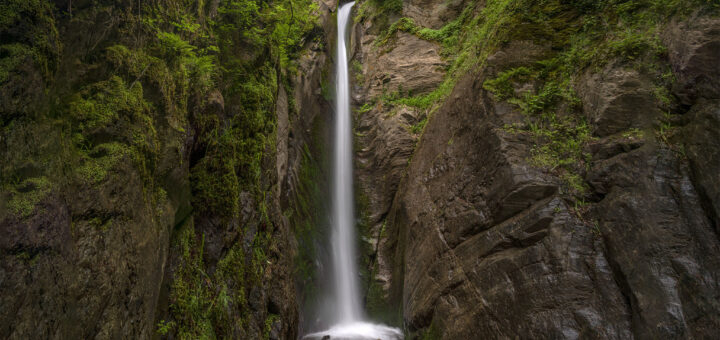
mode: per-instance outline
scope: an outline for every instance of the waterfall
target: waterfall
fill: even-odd
[[[339,309],[337,322],[346,323],[359,320],[361,316],[359,294],[357,286],[357,266],[355,262],[355,226],[352,160],[352,135],[348,67],[345,37],[352,7],[355,2],[351,2],[341,6],[337,14],[337,47],[336,70],[337,79],[336,84],[336,114],[335,137],[333,160],[332,217],[332,254],[333,276],[335,291],[335,300]]]
[[[309,334],[302,338],[307,339],[340,339],[365,340],[363,339],[403,340],[403,333],[397,329],[364,321],[358,286],[358,275],[355,244],[356,240],[353,183],[353,148],[352,144],[353,138],[350,107],[350,86],[349,81],[346,39],[351,10],[355,2],[351,2],[341,5],[337,13],[337,47],[336,70],[337,79],[336,86],[336,112],[333,151],[333,175],[331,195],[331,217],[332,229],[331,233],[333,295],[335,325],[326,331]]]

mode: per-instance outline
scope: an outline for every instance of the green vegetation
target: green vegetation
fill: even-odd
[[[430,325],[424,332],[420,338],[422,340],[434,340],[441,339],[442,337],[442,332],[441,327],[436,320],[436,318],[433,318],[430,324]]]
[[[279,318],[279,316],[274,314],[269,314],[265,321],[265,326],[263,335],[264,335],[263,339],[267,340],[270,338],[270,334],[272,330],[273,325]]]
[[[172,330],[180,339],[212,339],[223,334],[233,334],[226,310],[230,308],[247,313],[247,303],[245,295],[244,283],[247,278],[245,256],[237,246],[230,250],[223,260],[218,263],[218,268],[212,276],[206,273],[203,261],[204,237],[198,239],[192,225],[189,224],[179,231],[176,245],[182,257],[182,262],[175,272],[175,279],[172,285],[171,302],[171,311],[175,321],[161,321],[158,326],[158,333],[165,334]],[[229,287],[239,287],[239,289],[229,289]]]
[[[361,107],[356,109],[356,113],[359,114],[363,114],[368,112],[372,110],[375,106],[375,104],[371,101],[363,104]]]
[[[371,20],[375,23],[384,26],[389,25],[389,17],[398,15],[402,12],[403,6],[403,0],[367,0],[369,1],[364,1],[358,4],[355,20],[359,22],[363,20]]]
[[[410,131],[415,134],[421,133],[424,129],[424,128],[427,123],[428,117],[426,116],[420,121],[414,125],[410,127]]]
[[[31,178],[24,181],[15,187],[10,187],[9,190],[11,197],[8,203],[9,209],[14,213],[22,217],[27,217],[31,215],[35,209],[36,205],[46,196],[50,193],[53,184],[45,177],[40,177],[38,178]]]
[[[58,33],[53,15],[53,5],[45,0],[7,0],[0,3],[0,32],[8,32],[0,43],[0,84],[6,83],[12,74],[19,74],[18,69],[29,67],[24,63],[31,63],[45,79],[49,78],[55,69],[60,50]]]
[[[672,82],[672,75],[664,61],[666,50],[659,39],[660,25],[675,17],[688,16],[693,10],[716,11],[720,8],[716,2],[701,0],[639,0],[627,1],[615,0],[570,2],[558,0],[493,0],[480,3],[471,2],[456,19],[437,30],[420,27],[410,18],[400,18],[380,33],[376,41],[377,46],[391,46],[397,31],[404,31],[426,40],[438,42],[442,47],[441,55],[449,62],[444,80],[434,91],[420,95],[404,95],[400,93],[379,98],[385,102],[396,105],[405,105],[428,111],[431,120],[432,113],[451,92],[460,76],[484,67],[489,56],[513,41],[531,41],[546,48],[545,58],[531,64],[500,70],[496,76],[485,81],[484,89],[493,93],[496,99],[515,104],[527,119],[523,126],[509,128],[509,132],[530,134],[537,145],[532,150],[532,163],[564,178],[569,191],[581,195],[585,190],[579,174],[586,165],[587,155],[583,154],[583,148],[591,139],[590,130],[582,115],[580,101],[574,90],[576,78],[589,68],[596,70],[611,62],[618,63],[634,68],[656,80],[656,96],[662,106],[670,107],[674,99],[670,97],[668,89]],[[425,124],[421,122],[410,129],[415,133],[421,131]]]
[[[314,13],[316,5],[308,0],[289,0],[270,3],[251,0],[233,0],[220,3],[217,17],[210,19],[193,17],[193,6],[184,7],[185,12],[172,15],[163,12],[146,21],[157,31],[160,57],[176,64],[169,69],[179,70],[189,78],[185,83],[200,84],[188,89],[188,106],[192,103],[204,105],[214,88],[222,90],[225,110],[233,113],[228,120],[223,112],[208,110],[189,117],[199,131],[198,140],[203,147],[202,156],[190,170],[194,210],[199,216],[210,216],[228,224],[241,218],[240,193],[247,192],[253,195],[260,228],[248,249],[239,243],[233,245],[218,262],[214,272],[209,272],[202,253],[204,236],[191,228],[179,238],[179,247],[184,255],[171,290],[171,320],[159,325],[158,332],[172,332],[180,338],[204,338],[231,337],[241,329],[246,335],[254,326],[266,339],[277,315],[269,314],[262,325],[252,325],[247,298],[249,287],[264,285],[264,272],[269,262],[267,254],[277,241],[272,239],[274,228],[268,210],[267,180],[264,167],[265,161],[275,151],[275,102],[279,87],[288,84],[283,74],[296,71],[294,61],[299,56],[303,43],[316,24]]]
[[[352,60],[351,65],[351,69],[353,76],[354,79],[356,83],[361,84],[364,82],[363,67],[361,63],[357,60]]]
[[[327,194],[323,188],[328,188],[328,179],[323,170],[327,153],[324,130],[326,122],[321,119],[314,119],[311,131],[311,139],[302,150],[302,157],[293,196],[294,209],[284,212],[290,223],[298,248],[297,255],[293,262],[293,268],[297,286],[301,288],[300,298],[305,302],[301,304],[310,307],[322,292],[317,289],[323,285],[316,281],[315,270],[318,251],[318,240],[326,239],[328,226],[326,221],[327,203],[326,198]]]
[[[389,43],[390,39],[395,37],[396,33],[399,31],[407,32],[413,34],[419,29],[411,18],[403,17],[391,24],[388,29],[383,31],[374,42],[376,46],[383,46]]]
[[[65,195],[97,196],[122,203],[115,207],[69,207],[72,231],[78,232],[76,225],[93,226],[105,232],[129,223],[148,223],[148,227],[167,228],[172,219],[170,206],[181,200],[187,214],[173,232],[172,252],[182,253],[176,259],[170,292],[171,310],[157,326],[158,334],[180,339],[202,339],[265,335],[279,315],[251,314],[245,298],[250,287],[264,287],[264,273],[277,249],[271,207],[275,166],[270,164],[276,148],[276,98],[281,85],[292,94],[290,80],[297,70],[296,62],[307,41],[318,40],[317,5],[311,0],[225,0],[218,2],[181,0],[141,1],[123,5],[103,2],[87,7],[73,2],[60,9],[50,0],[10,0],[0,3],[0,91],[9,98],[0,105],[0,183],[11,219],[26,219],[44,212],[39,207],[44,200],[71,201]],[[205,253],[204,229],[198,221],[211,221],[219,234],[232,229],[237,240],[251,239],[250,245],[234,241],[213,260]],[[84,35],[85,31],[95,30],[102,19],[102,31]],[[247,221],[256,227],[248,228],[239,221]],[[241,194],[250,198],[240,206]]]

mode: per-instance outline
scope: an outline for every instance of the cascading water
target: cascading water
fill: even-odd
[[[340,6],[337,15],[338,30],[336,69],[337,76],[336,91],[336,111],[335,140],[333,153],[332,224],[332,235],[331,239],[334,292],[333,298],[336,315],[335,325],[326,331],[306,335],[305,339],[322,338],[329,335],[331,339],[370,339],[399,340],[403,338],[402,332],[395,328],[364,322],[357,281],[357,265],[355,261],[355,224],[352,161],[352,132],[350,108],[350,97],[346,41],[346,31],[354,1]]]
[[[336,92],[336,115],[335,140],[333,160],[334,172],[332,196],[332,222],[334,227],[332,231],[332,259],[336,300],[339,309],[338,318],[338,323],[345,323],[358,320],[361,315],[358,289],[354,277],[357,272],[355,260],[355,245],[352,170],[352,136],[350,116],[348,67],[345,34],[348,20],[354,2],[342,5],[337,14],[338,31],[336,69],[337,73]]]

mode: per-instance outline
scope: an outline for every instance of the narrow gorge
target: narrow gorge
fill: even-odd
[[[0,339],[661,339],[714,339],[720,337],[720,2],[713,0],[359,0],[353,3],[315,0],[3,0],[0,9]]]

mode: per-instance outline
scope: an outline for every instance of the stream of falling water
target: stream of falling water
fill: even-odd
[[[332,235],[331,239],[334,294],[333,298],[336,318],[333,327],[325,331],[306,335],[305,339],[324,338],[328,335],[330,339],[368,339],[399,340],[403,338],[402,332],[397,329],[364,321],[358,286],[358,276],[355,244],[356,240],[353,183],[352,144],[353,140],[350,107],[350,92],[346,40],[348,24],[354,1],[340,6],[337,15],[337,47],[336,70],[337,77],[336,90],[336,113],[335,138],[333,154],[332,211]]]
[[[345,39],[347,24],[354,2],[341,6],[337,14],[338,30],[336,69],[337,74],[336,91],[336,115],[335,138],[333,160],[332,219],[333,226],[331,244],[332,250],[333,280],[335,287],[335,300],[338,305],[339,310],[337,323],[347,323],[360,319],[361,313],[357,283],[357,266],[355,262],[355,225],[352,159],[352,129],[351,125],[348,65]]]

